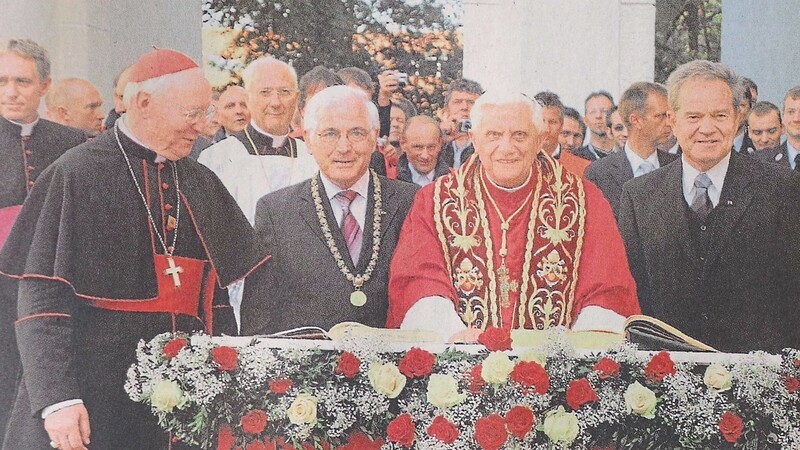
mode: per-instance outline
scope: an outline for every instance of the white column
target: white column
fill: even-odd
[[[566,105],[574,107],[582,112],[584,99],[589,92],[601,89],[607,90],[616,98],[634,81],[652,81],[654,69],[654,47],[655,5],[653,0],[465,0],[464,51],[464,76],[478,81],[486,88],[499,87],[517,90],[532,95],[542,90],[550,90],[559,94]]]

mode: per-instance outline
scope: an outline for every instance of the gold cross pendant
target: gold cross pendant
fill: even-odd
[[[497,272],[500,283],[500,302],[502,307],[510,307],[509,292],[516,292],[519,286],[517,281],[511,281],[508,270],[503,261]]]

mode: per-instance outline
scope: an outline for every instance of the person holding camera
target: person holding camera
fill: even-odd
[[[472,107],[477,99],[483,92],[481,85],[474,81],[466,79],[459,79],[452,82],[445,94],[445,106],[442,116],[442,130],[445,135],[447,143],[440,154],[439,158],[443,159],[448,166],[457,169],[475,152],[468,132],[471,128],[472,123],[469,119]]]

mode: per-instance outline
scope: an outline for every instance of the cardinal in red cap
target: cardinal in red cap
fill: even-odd
[[[132,400],[123,388],[128,368],[134,362],[137,343],[163,332],[191,331],[236,334],[237,328],[225,287],[244,278],[267,258],[244,215],[216,176],[205,167],[186,157],[205,122],[212,91],[199,66],[185,54],[170,49],[157,49],[141,57],[131,69],[124,95],[127,112],[111,128],[88,143],[75,147],[45,170],[35,184],[0,254],[0,274],[19,280],[18,317],[15,326],[24,371],[3,449],[87,449],[165,449],[171,444],[147,407]]]

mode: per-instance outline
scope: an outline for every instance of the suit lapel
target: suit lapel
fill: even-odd
[[[690,261],[697,261],[697,256],[691,241],[686,209],[686,202],[683,195],[682,180],[682,164],[669,165],[665,169],[666,172],[661,180],[660,193],[661,197],[660,204],[656,205],[659,209],[662,217],[664,226],[663,235],[668,236],[672,236],[682,248],[685,253],[691,256]]]
[[[634,177],[633,171],[624,151],[620,151],[610,155],[611,162],[613,167],[611,174],[614,181],[620,188],[620,193],[623,184]]]
[[[711,267],[727,244],[733,231],[736,227],[744,212],[748,209],[753,197],[753,190],[747,188],[753,180],[751,173],[741,163],[742,156],[738,154],[732,154],[719,203],[715,209],[716,219],[711,238],[707,259],[706,270]]]

